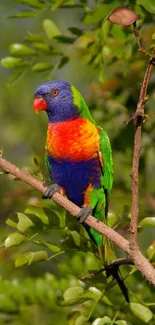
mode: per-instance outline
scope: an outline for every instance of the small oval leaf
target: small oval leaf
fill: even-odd
[[[45,7],[39,0],[16,0],[16,2],[26,4],[33,8],[42,9]]]
[[[64,65],[68,63],[69,59],[67,56],[63,56],[61,60],[59,62],[58,67],[59,69],[63,67]]]
[[[99,318],[95,319],[95,321],[91,324],[94,325],[100,325],[111,324],[111,319],[107,316],[102,317],[104,318]]]
[[[41,62],[36,63],[34,66],[33,64],[32,71],[35,72],[42,72],[50,70],[53,68],[53,65],[49,63]]]
[[[75,325],[88,325],[89,324],[86,317],[82,315],[78,317],[75,322]]]
[[[46,251],[39,251],[35,252],[28,252],[24,254],[19,255],[16,259],[15,266],[18,267],[22,266],[26,264],[30,265],[31,264],[38,261],[46,260],[48,259],[48,255]]]
[[[56,25],[52,20],[46,19],[43,22],[43,28],[49,40],[53,39],[56,36],[61,35],[61,33],[57,26]]]
[[[155,261],[155,242],[154,240],[150,246],[149,246],[147,250],[147,254],[149,259],[149,261]]]
[[[130,308],[133,314],[135,315],[144,322],[147,323],[152,319],[152,313],[149,308],[146,307],[138,303],[130,303]]]
[[[32,213],[32,215],[36,215],[42,222],[43,224],[48,225],[49,225],[49,221],[47,216],[43,209],[39,207],[33,206],[29,206],[24,212],[31,215]]]
[[[9,235],[6,239],[4,243],[4,246],[7,248],[17,245],[18,245],[26,240],[26,237],[23,235],[19,233],[13,233]]]
[[[60,247],[57,245],[47,242],[43,240],[39,240],[37,241],[38,240],[34,241],[35,244],[42,245],[49,248],[52,252],[56,253],[60,252]]]
[[[19,220],[17,225],[17,229],[22,232],[24,232],[29,228],[34,226],[34,224],[29,217],[28,218],[25,214],[21,213],[18,213],[18,220]]]
[[[11,69],[16,68],[22,67],[27,65],[29,63],[26,61],[22,61],[22,59],[14,57],[9,56],[11,57],[6,57],[1,60],[1,64],[3,67]]]
[[[20,43],[14,43],[10,45],[9,48],[11,54],[19,56],[31,56],[36,54],[36,51],[32,49],[27,46]]]
[[[73,44],[73,43],[75,40],[75,38],[70,37],[62,35],[59,35],[54,37],[58,42],[65,44]]]
[[[155,227],[155,217],[149,217],[145,218],[140,222],[138,226],[141,227],[145,227],[150,226],[151,227]]]
[[[127,322],[124,320],[119,320],[114,323],[117,325],[127,325]]]
[[[84,289],[81,287],[73,287],[69,288],[65,291],[63,296],[65,301],[72,300],[77,298],[84,293]]]
[[[38,34],[34,34],[30,32],[28,32],[28,34],[24,39],[24,41],[32,43],[35,42],[43,42],[43,37],[42,36]]]
[[[47,43],[43,43],[38,41],[39,42],[34,42],[33,45],[35,48],[37,50],[41,52],[46,54],[50,53],[50,49],[51,50],[49,45]]]
[[[9,16],[8,18],[28,18],[36,16],[37,13],[35,11],[29,10],[21,10],[23,11],[19,11],[16,15]]]
[[[68,28],[73,35],[80,36],[83,34],[83,31],[80,29],[76,27],[72,27]]]
[[[6,220],[6,224],[10,226],[10,227],[17,228],[17,223],[12,220],[9,218]]]

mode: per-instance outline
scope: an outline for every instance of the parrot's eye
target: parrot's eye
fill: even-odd
[[[54,89],[51,93],[52,97],[55,97],[59,94],[59,90],[58,89]]]

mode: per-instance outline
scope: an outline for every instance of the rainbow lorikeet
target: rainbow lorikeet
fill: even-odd
[[[113,181],[113,167],[112,154],[109,139],[105,131],[94,121],[86,104],[80,92],[72,85],[65,81],[55,80],[43,84],[35,90],[34,107],[35,111],[46,110],[49,120],[45,150],[45,162],[54,184],[49,187],[43,198],[52,197],[53,193],[58,191],[69,198],[73,202],[82,208],[78,217],[82,223],[90,213],[97,219],[107,224],[107,218],[109,197]],[[104,265],[106,265],[115,258],[114,252],[110,241],[92,228],[84,225],[95,243],[98,247],[100,258]],[[126,287],[119,275],[119,272],[115,272],[115,276],[122,290],[127,301],[129,300]]]

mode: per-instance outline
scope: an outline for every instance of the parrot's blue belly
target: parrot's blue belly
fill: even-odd
[[[77,162],[61,161],[57,161],[56,159],[49,157],[49,161],[51,165],[52,173],[52,181],[65,189],[67,195],[70,200],[79,206],[82,206],[84,203],[84,195],[87,188],[91,183],[94,188],[101,188],[101,169],[99,161],[97,158],[89,159],[91,160]]]

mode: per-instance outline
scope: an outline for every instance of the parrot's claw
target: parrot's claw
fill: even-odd
[[[60,193],[61,191],[61,189],[59,185],[55,184],[51,184],[51,186],[50,184],[42,197],[44,199],[48,199],[52,198],[53,194],[57,192]]]
[[[78,213],[77,218],[81,224],[85,222],[85,221],[89,215],[92,215],[92,209],[91,208],[87,206],[88,207],[85,207],[81,208],[81,210],[79,214]]]

